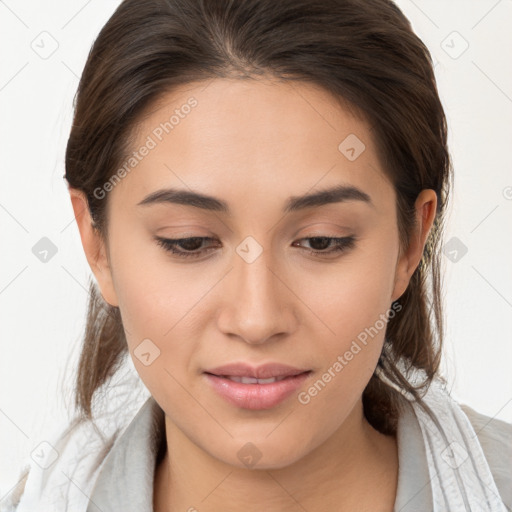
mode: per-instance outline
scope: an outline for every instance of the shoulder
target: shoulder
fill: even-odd
[[[68,421],[54,427],[43,436],[45,449],[41,449],[41,457],[37,462],[27,454],[23,465],[23,470],[19,473],[16,484],[0,502],[0,512],[31,512],[35,510],[57,510],[54,504],[62,504],[62,509],[77,511],[86,509],[87,496],[103,463],[117,438],[130,422],[141,407],[148,399],[149,393],[138,376],[130,357],[126,354],[125,361],[110,380],[96,391],[98,397],[93,404],[93,413],[90,419],[84,418],[78,414]]]
[[[23,465],[23,469],[19,472],[16,484],[0,504],[0,512],[9,512],[34,510],[34,506],[54,500],[61,494],[65,494],[70,482],[66,475],[74,474],[80,479],[87,479],[91,474],[91,470],[101,462],[102,448],[106,445],[104,436],[89,422],[80,422],[73,420],[64,428],[55,430],[51,435],[45,436],[46,440],[38,444],[39,450],[34,457],[26,455]]]
[[[468,418],[476,434],[485,456],[499,492],[504,503],[510,510],[512,508],[512,424],[495,418],[490,417],[476,411],[467,405],[461,404],[459,405]]]
[[[18,477],[16,485],[9,491],[8,495],[4,497],[0,503],[0,512],[15,512],[23,494],[30,470],[30,466],[25,466],[21,471]]]

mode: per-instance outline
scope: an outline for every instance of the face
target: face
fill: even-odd
[[[258,467],[282,467],[301,459],[338,431],[361,402],[361,395],[376,366],[382,348],[386,319],[401,313],[390,305],[405,291],[415,255],[400,254],[394,188],[381,168],[369,125],[342,108],[330,95],[314,85],[265,81],[214,80],[183,86],[164,97],[138,125],[133,157],[118,175],[121,179],[106,185],[97,195],[107,192],[109,221],[108,254],[110,266],[96,273],[104,299],[120,308],[132,359],[142,379],[176,430],[214,458],[242,468],[244,451],[261,458]],[[214,370],[230,363],[244,363],[246,375],[271,362],[291,366],[295,375],[275,382],[237,382],[211,373],[241,376],[236,369]],[[283,369],[262,368],[259,377],[285,376]],[[338,193],[318,194],[337,187]],[[191,193],[211,197],[202,200]]]

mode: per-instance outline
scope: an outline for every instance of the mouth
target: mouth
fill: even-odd
[[[303,385],[304,381],[310,377],[312,370],[304,370],[280,364],[270,364],[255,368],[242,364],[233,364],[202,372],[214,391],[232,405],[242,409],[257,410],[271,409],[281,403],[289,397]]]
[[[290,377],[283,376],[277,377],[273,377],[265,379],[259,379],[251,377],[244,377],[225,375],[215,375],[215,376],[231,380],[231,381],[240,383],[245,384],[267,384],[277,382]],[[213,373],[209,375],[214,375]]]

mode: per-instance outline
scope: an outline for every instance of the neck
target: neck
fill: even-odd
[[[372,427],[364,416],[360,400],[337,431],[322,444],[302,458],[288,466],[277,469],[247,469],[233,466],[213,457],[195,444],[166,416],[165,423],[168,450],[155,472],[154,497],[154,511],[159,512],[192,511],[211,512],[247,510],[259,511],[264,503],[267,512],[291,512],[305,509],[309,512],[324,511],[327,505],[336,510],[381,511],[393,511],[398,477],[398,451],[395,437],[383,435]]]

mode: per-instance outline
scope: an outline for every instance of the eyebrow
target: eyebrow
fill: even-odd
[[[339,185],[334,187],[329,188],[299,196],[292,196],[287,200],[283,209],[284,213],[294,212],[314,207],[318,207],[329,204],[351,201],[360,201],[374,207],[369,195],[356,187],[351,185]],[[211,196],[187,190],[167,188],[169,189],[160,189],[150,194],[137,204],[143,206],[158,204],[178,204],[226,214],[230,216],[230,210],[227,202],[218,198]]]

